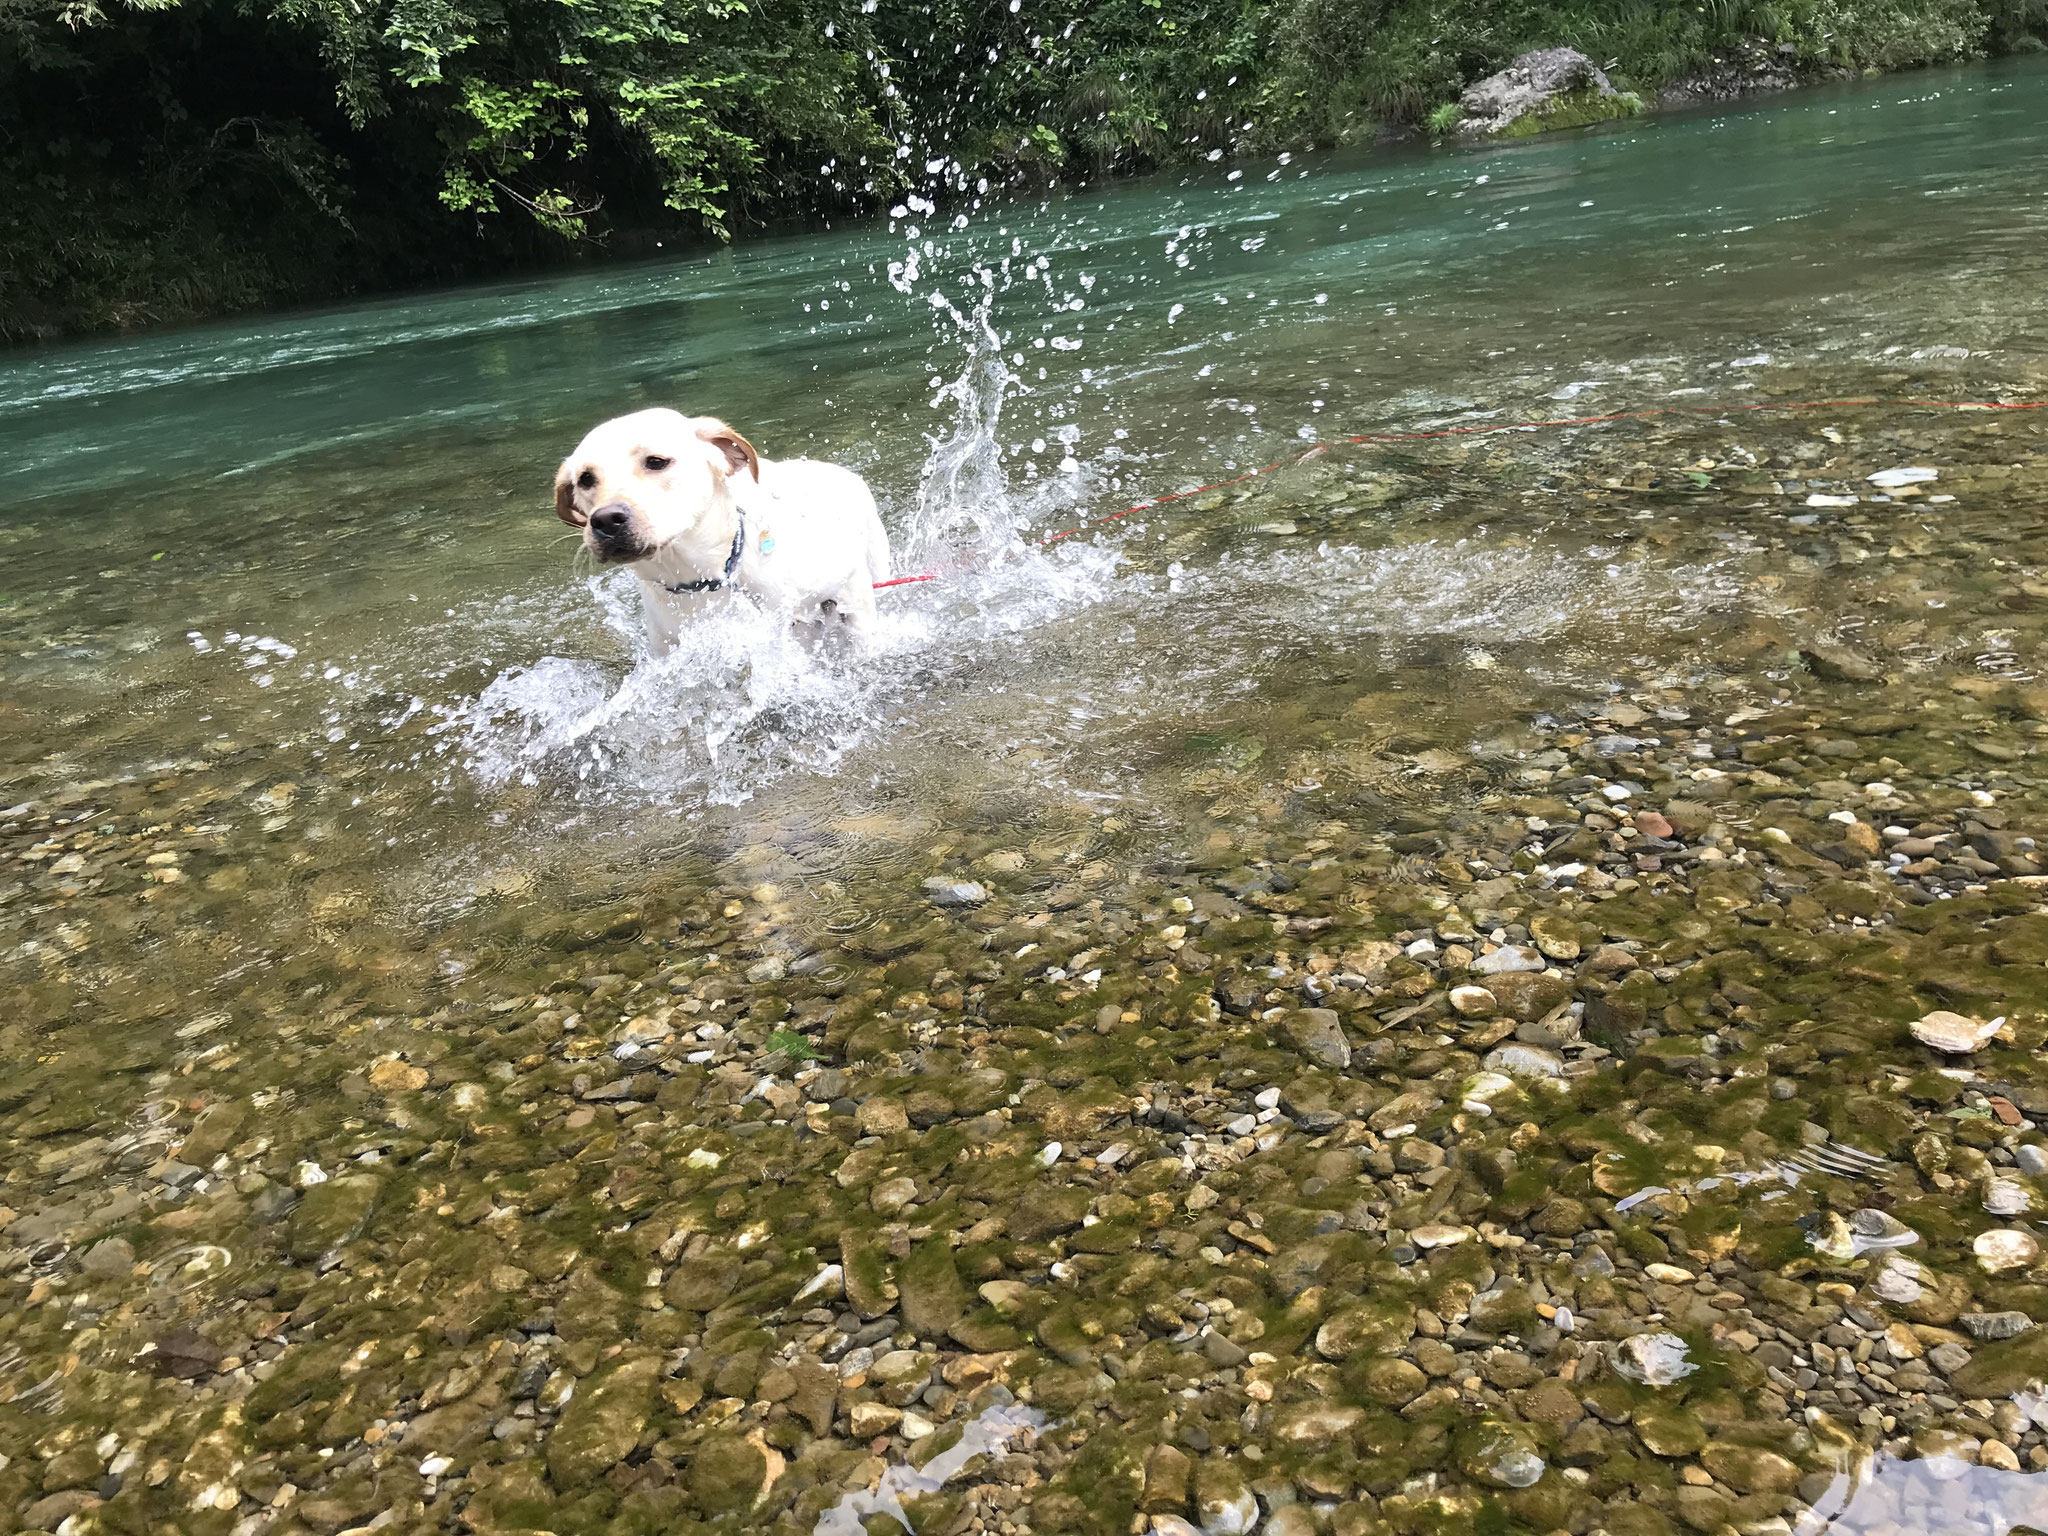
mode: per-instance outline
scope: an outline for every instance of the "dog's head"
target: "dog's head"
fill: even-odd
[[[729,477],[743,473],[759,479],[759,459],[752,445],[721,421],[706,417],[692,418],[670,409],[650,409],[611,420],[591,430],[559,468],[555,484],[555,511],[563,521],[581,530],[586,546],[601,563],[628,563],[648,558],[697,525],[723,497]]]

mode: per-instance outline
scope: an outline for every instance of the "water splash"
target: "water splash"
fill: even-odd
[[[939,385],[932,403],[935,408],[951,403],[954,416],[948,436],[931,438],[906,546],[920,557],[963,544],[984,558],[1016,543],[1017,529],[1008,509],[1008,482],[1002,467],[998,430],[1006,394],[1017,378],[1003,359],[1001,338],[991,322],[995,277],[986,267],[977,267],[972,280],[978,290],[970,312],[964,313],[940,291],[930,295],[934,312],[948,322],[967,348],[964,364],[953,380]]]
[[[2048,1477],[1971,1464],[1948,1453],[1909,1461],[1879,1453],[1840,1473],[1795,1528],[1794,1536],[1876,1536],[1895,1531],[1939,1532],[1946,1536],[2002,1536],[2023,1529],[2048,1530]]]
[[[979,1455],[1005,1456],[1017,1438],[1030,1435],[1048,1422],[1042,1413],[1022,1405],[997,1405],[989,1407],[968,1424],[957,1443],[929,1459],[921,1469],[906,1464],[888,1467],[874,1489],[852,1491],[824,1513],[814,1528],[814,1536],[864,1536],[866,1518],[880,1513],[896,1520],[907,1533],[915,1530],[901,1500],[937,1492]]]

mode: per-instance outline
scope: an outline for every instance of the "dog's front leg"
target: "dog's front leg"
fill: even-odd
[[[833,599],[828,599],[821,607],[828,616],[835,616],[849,629],[858,634],[864,634],[872,629],[879,616],[876,594],[870,581],[860,577],[844,586]]]
[[[672,597],[663,588],[642,581],[643,620],[649,657],[659,660],[673,652],[680,635],[682,615]]]

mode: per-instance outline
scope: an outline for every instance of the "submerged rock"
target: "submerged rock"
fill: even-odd
[[[1910,1027],[1914,1038],[1933,1049],[1949,1054],[1968,1054],[1976,1051],[1995,1037],[2004,1023],[2003,1018],[1982,1022],[1946,1010],[1936,1010],[1915,1021]]]
[[[623,1459],[634,1449],[652,1408],[655,1384],[662,1368],[659,1357],[648,1356],[626,1360],[593,1383],[584,1384],[566,1408],[548,1444],[548,1469],[557,1488],[570,1489],[589,1481]]]
[[[1322,1065],[1340,1070],[1350,1067],[1352,1052],[1338,1014],[1327,1008],[1309,1008],[1291,1011],[1283,1021],[1283,1027],[1289,1040],[1305,1055]]]
[[[2009,1228],[1992,1230],[1979,1235],[1973,1242],[1973,1251],[1980,1266],[1988,1273],[2000,1274],[2029,1268],[2040,1259],[2042,1251],[2040,1241],[2030,1232]]]
[[[367,1225],[381,1192],[382,1181],[370,1175],[353,1175],[320,1182],[308,1191],[290,1221],[289,1244],[293,1257],[305,1260],[315,1259],[352,1239]]]
[[[1258,1502],[1238,1463],[1226,1458],[1210,1457],[1196,1464],[1193,1481],[1194,1511],[1204,1536],[1246,1536],[1259,1521]]]
[[[1615,1351],[1614,1368],[1623,1375],[1651,1386],[1670,1385],[1694,1373],[1699,1368],[1690,1359],[1685,1339],[1663,1331],[1635,1335],[1623,1341]]]

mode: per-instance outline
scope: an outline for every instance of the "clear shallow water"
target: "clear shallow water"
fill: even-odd
[[[2038,395],[2048,362],[2048,195],[2039,184],[2048,71],[2019,67],[1917,75],[1493,149],[1263,164],[849,229],[641,266],[9,357],[0,367],[0,462],[8,466],[4,798],[23,803],[104,781],[233,761],[239,791],[290,783],[289,856],[407,923],[543,873],[602,886],[656,847],[751,857],[808,879],[916,863],[939,826],[1035,817],[1087,847],[1113,812],[1127,862],[1196,823],[1304,793],[1385,806],[1443,786],[1383,756],[1389,742],[1473,761],[1511,748],[1516,719],[1636,673],[1751,678],[1778,633],[1862,619],[1835,552],[1787,559],[1819,519],[1883,524],[1878,505],[1818,515],[1748,494],[1802,470],[1851,481],[1900,461],[2004,454],[1981,422],[1929,413],[1713,418],[1345,451],[1014,558],[1017,542],[1362,430],[1774,397]],[[873,652],[815,654],[737,610],[665,666],[641,660],[630,580],[585,572],[544,504],[552,464],[591,421],[653,401],[724,414],[771,454],[839,457],[874,480],[907,569],[933,562],[949,579],[893,593]],[[1961,630],[1921,640],[1929,656],[1993,644]],[[1650,493],[1659,475],[1700,496],[1680,506]],[[282,850],[248,850],[256,888]],[[296,895],[256,920],[303,920]]]

